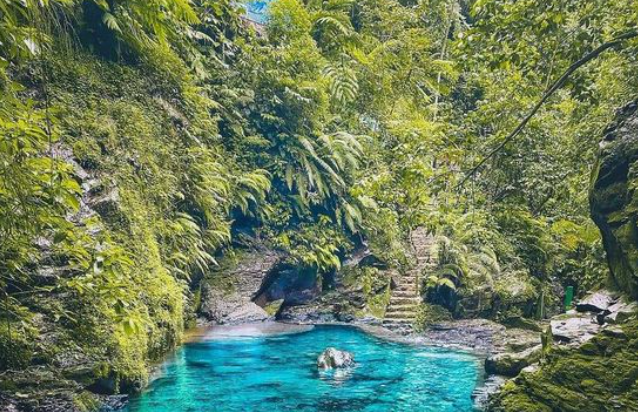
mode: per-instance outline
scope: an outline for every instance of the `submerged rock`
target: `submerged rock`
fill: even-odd
[[[343,351],[331,347],[326,349],[317,359],[317,367],[321,369],[328,369],[350,367],[354,365],[354,356],[351,352]]]

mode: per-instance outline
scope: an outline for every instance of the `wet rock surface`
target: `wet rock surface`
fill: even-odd
[[[507,343],[513,339],[518,339],[522,342],[530,340],[536,342],[540,342],[537,333],[521,329],[509,329],[502,325],[492,321],[484,319],[469,319],[465,320],[461,320],[438,323],[430,326],[427,330],[417,335],[424,341],[424,343],[440,346],[449,346],[469,349],[475,352],[486,354],[503,352],[508,350]]]
[[[249,322],[262,321],[269,319],[270,317],[266,311],[248,299],[234,293],[228,293],[210,288],[205,288],[202,293],[203,301],[201,313],[205,316],[207,320],[214,324],[237,324]]]
[[[354,356],[351,352],[343,351],[330,347],[332,348],[327,348],[324,352],[320,354],[317,360],[317,367],[320,369],[327,370],[335,368],[341,368],[350,367],[354,365]]]
[[[504,333],[506,329],[503,326],[490,321],[479,319],[474,320],[466,320],[447,322],[432,325],[423,335],[427,339],[440,345],[455,345],[464,346],[481,351],[487,352],[491,351],[499,335]]]
[[[503,385],[507,382],[507,378],[502,376],[495,375],[491,375],[486,378],[481,384],[477,386],[472,395],[473,402],[477,410],[483,410],[487,407],[490,397],[499,392]]]

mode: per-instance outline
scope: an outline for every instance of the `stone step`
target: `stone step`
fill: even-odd
[[[403,311],[405,312],[394,312],[386,313],[385,318],[386,319],[415,319],[417,316],[416,312],[412,312],[408,311],[409,312]]]
[[[387,308],[386,313],[393,312],[403,312],[416,311],[418,307],[418,304],[392,304]]]
[[[392,292],[392,297],[403,298],[419,298],[419,294],[415,291],[417,290],[408,290],[410,291],[402,290],[396,290]]]
[[[391,296],[390,301],[390,305],[396,305],[411,304],[416,305],[420,304],[422,299],[419,297],[407,297]]]
[[[409,318],[413,318],[417,316],[417,312],[411,309],[408,309],[404,308],[401,310],[389,310],[391,309],[386,310],[384,318],[398,318],[396,317],[404,318],[402,317]]]
[[[418,290],[417,286],[414,284],[406,284],[404,285],[400,285],[393,291],[400,292],[412,292],[416,294]]]
[[[405,279],[402,279],[397,282],[398,285],[405,284],[416,284],[418,280],[418,278],[409,278]]]
[[[417,288],[417,284],[415,282],[411,282],[409,283],[404,283],[398,284],[394,290],[401,290],[406,288],[410,289],[415,288]]]
[[[405,296],[405,291],[398,291],[394,290],[390,298],[390,302],[391,302],[395,300],[408,300],[416,302],[421,300],[421,296],[414,294],[408,295],[410,296]]]
[[[418,280],[418,278],[414,277],[416,278],[408,278],[402,279],[397,282],[399,285],[404,284],[416,284]]]

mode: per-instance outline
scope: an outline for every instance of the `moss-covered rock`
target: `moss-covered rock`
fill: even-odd
[[[384,315],[385,311],[390,299],[390,284],[393,271],[370,266],[360,265],[361,266],[345,267],[337,276],[337,280],[335,290],[346,297],[346,307],[348,302],[353,306],[352,310],[357,318],[362,318],[370,316],[381,319]]]
[[[526,412],[549,411],[580,412],[631,411],[638,410],[638,321],[623,325],[622,330],[608,329],[581,347],[572,349],[555,348],[548,353],[545,364],[537,372],[528,374],[524,373],[504,387],[503,391],[491,401],[490,411],[505,412]]]
[[[448,322],[452,320],[452,314],[445,308],[439,305],[423,303],[418,307],[417,317],[414,326],[415,331],[420,332],[424,331],[432,325],[444,322]]]
[[[508,376],[516,376],[525,368],[541,360],[542,347],[539,345],[532,348],[527,349],[521,352],[507,352],[488,357],[485,362],[485,369],[487,373]]]
[[[528,374],[524,373],[506,385],[501,393],[492,399],[489,411],[502,412],[579,412],[638,411],[638,322],[629,315],[625,323],[603,327],[601,332],[577,347],[553,347],[546,351],[546,360],[538,371]],[[638,185],[638,102],[634,102],[620,110],[615,120],[606,130],[600,146],[600,153],[592,178],[590,201],[592,217],[601,230],[611,272],[611,284],[620,292],[638,298],[638,196],[636,189]],[[605,303],[606,308],[600,308],[599,304],[586,306],[587,310],[606,310],[609,304]]]
[[[636,189],[638,185],[638,102],[633,102],[619,111],[615,120],[605,131],[604,137],[600,145],[600,154],[593,174],[590,200],[592,217],[601,230],[604,244],[611,271],[613,285],[638,299],[638,193]]]

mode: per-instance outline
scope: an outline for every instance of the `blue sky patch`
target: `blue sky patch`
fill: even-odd
[[[247,14],[248,19],[260,24],[265,24],[267,20],[268,7],[272,0],[254,0],[245,2],[244,7],[246,8]]]

